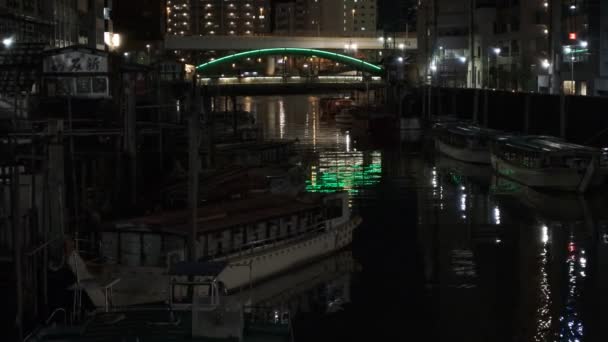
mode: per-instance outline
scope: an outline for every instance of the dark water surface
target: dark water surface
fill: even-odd
[[[366,131],[359,129],[344,129],[321,120],[318,97],[294,96],[290,97],[262,97],[242,99],[243,108],[254,112],[267,137],[274,139],[298,139],[307,171],[308,191],[327,192],[342,190],[350,192],[352,210],[363,217],[364,222],[355,235],[352,250],[327,259],[286,277],[298,285],[297,290],[285,291],[266,303],[290,309],[296,314],[296,341],[374,340],[479,341],[608,341],[608,242],[608,200],[602,194],[583,197],[572,195],[542,193],[494,176],[490,168],[470,165],[436,155],[426,142],[410,143],[370,150]]]

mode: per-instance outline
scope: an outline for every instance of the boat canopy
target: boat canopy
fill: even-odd
[[[500,136],[505,134],[504,132],[492,129],[481,127],[476,125],[459,122],[457,123],[442,123],[436,124],[436,128],[441,129],[450,134],[458,135],[468,137],[488,138],[492,138]]]
[[[599,154],[601,150],[590,147],[567,142],[559,138],[550,136],[511,136],[509,137],[504,137],[497,139],[500,143],[513,148],[534,152],[542,153],[570,153],[593,154]]]

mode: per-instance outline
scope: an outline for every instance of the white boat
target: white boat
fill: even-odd
[[[196,246],[198,261],[221,261],[228,264],[217,277],[231,292],[343,248],[351,243],[354,229],[362,222],[360,217],[351,217],[346,192],[322,196],[309,194],[299,198],[271,195],[199,208]],[[86,261],[76,252],[70,254],[69,263],[78,281],[78,287],[86,292],[96,307],[106,306],[109,300],[113,306],[125,306],[165,301],[170,281],[166,271],[170,265],[185,260],[187,243],[192,228],[190,223],[191,210],[153,215],[114,223],[98,234],[100,243],[95,260]]]
[[[501,132],[494,130],[482,128],[478,126],[459,123],[448,123],[444,124],[437,124],[434,128],[437,133],[435,139],[436,146],[439,152],[455,159],[471,163],[486,164],[490,164],[490,153],[489,146],[491,140],[499,136]]]
[[[531,187],[543,188],[584,193],[591,187],[595,187],[604,184],[608,168],[608,162],[602,156],[601,150],[589,147],[566,142],[558,138],[546,136],[518,136],[516,137],[502,137],[493,142],[491,158],[493,167],[499,175],[506,177]]]

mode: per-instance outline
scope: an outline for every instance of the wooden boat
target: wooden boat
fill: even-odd
[[[332,119],[344,109],[347,109],[355,106],[355,102],[351,99],[347,98],[338,97],[336,98],[323,98],[320,100],[321,114],[321,118],[324,120]]]
[[[556,137],[544,136],[513,136],[497,138],[492,144],[491,151],[492,165],[496,172],[501,175],[531,187],[553,189],[563,191],[574,191],[582,193],[591,188],[604,184],[606,173],[608,169],[608,161],[602,157],[602,150],[566,142]]]
[[[337,127],[346,128],[351,128],[353,124],[354,118],[354,117],[350,112],[348,109],[343,109],[342,111],[335,116],[335,120],[336,124]]]
[[[436,133],[435,140],[437,149],[443,154],[455,159],[471,163],[486,164],[490,164],[490,154],[489,145],[492,140],[501,135],[500,131],[493,130],[463,123],[446,123],[442,124],[436,124],[434,127]]]
[[[228,291],[233,291],[335,251],[351,244],[354,229],[362,222],[358,216],[351,217],[346,193],[324,195],[306,194],[298,198],[275,195],[270,195],[202,207],[197,214],[196,245],[198,260],[223,262],[228,265],[217,276],[224,283]],[[159,214],[112,223],[99,232],[95,240],[100,241],[98,249],[89,252],[95,257],[85,261],[77,251],[68,255],[69,264],[78,281],[79,286],[85,290],[96,307],[104,306],[111,292],[111,301],[114,305],[123,306],[159,302],[166,299],[169,279],[166,272],[171,265],[186,259],[186,250],[192,229],[190,210]]]

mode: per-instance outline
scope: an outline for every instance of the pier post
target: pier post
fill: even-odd
[[[432,88],[430,84],[428,87],[428,101],[427,105],[428,119],[431,119],[432,113]]]
[[[451,107],[450,114],[457,115],[458,115],[457,100],[457,89],[451,89],[450,91],[452,92],[450,98],[451,96]]]
[[[524,133],[528,134],[529,132],[530,118],[530,107],[531,97],[530,93],[525,95],[524,108],[524,122],[523,129]]]
[[[442,96],[441,91],[441,87],[438,87],[437,92],[437,114],[438,116],[442,116],[444,114],[443,111]]]
[[[485,89],[487,90],[484,90],[484,99],[483,118],[483,125],[484,127],[488,127],[489,126],[488,122],[489,118],[488,114],[489,104],[489,90]]]
[[[560,137],[564,139],[566,138],[566,127],[567,123],[566,112],[566,98],[563,92],[560,96]]]
[[[426,87],[422,86],[424,87],[421,87],[421,98],[422,116],[424,118],[428,118],[427,112],[426,97]]]
[[[231,96],[232,107],[233,123],[233,131],[234,137],[237,137],[238,133],[237,127],[238,127],[237,105],[237,97],[235,96]]]
[[[200,104],[199,100],[200,94],[196,89],[193,95],[194,99],[190,103],[189,109],[190,113],[188,120],[189,154],[188,193],[189,205],[191,212],[191,235],[189,241],[189,256],[188,260],[193,261],[197,261],[196,245],[198,226],[198,202],[199,180],[200,161],[199,154],[200,140],[199,136],[200,131],[199,118],[200,109],[198,105]]]
[[[23,271],[22,262],[22,229],[20,221],[21,214],[19,205],[20,203],[19,169],[16,158],[14,159],[12,168],[11,191],[11,210],[12,222],[13,248],[13,257],[15,276],[15,283],[16,309],[15,324],[18,341],[22,341],[23,337],[23,286],[22,275]],[[16,147],[16,143],[13,139],[13,154],[15,153]]]
[[[475,89],[474,91],[473,102],[473,121],[475,124],[479,124],[479,89]]]

